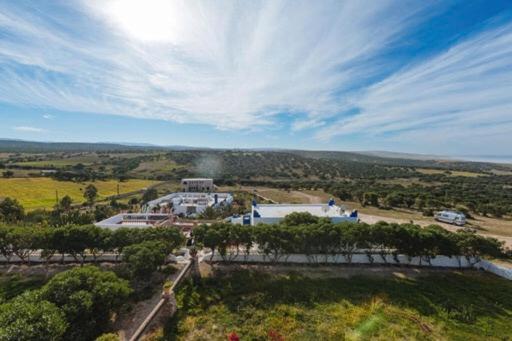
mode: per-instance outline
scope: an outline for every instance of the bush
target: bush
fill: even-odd
[[[150,276],[154,272],[162,265],[164,264],[168,251],[168,250],[164,243],[157,241],[146,241],[139,244],[132,245],[125,248],[123,252],[123,260],[127,263],[128,267],[135,278],[142,278]]]
[[[0,305],[0,340],[46,341],[60,340],[63,336],[68,326],[64,314],[58,307],[51,303],[38,297],[36,293],[32,292],[27,293],[19,296],[7,303]]]
[[[105,330],[109,323],[112,312],[120,307],[125,301],[132,291],[127,281],[118,278],[113,272],[101,270],[93,266],[85,266],[57,274],[41,289],[41,297],[59,307],[64,313],[67,321],[71,327],[67,330],[65,338],[69,340],[88,340],[93,339],[100,333]]]

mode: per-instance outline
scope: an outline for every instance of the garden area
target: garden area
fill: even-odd
[[[390,275],[386,277],[363,275],[346,278],[311,278],[294,271],[290,266],[288,274],[282,274],[249,270],[239,270],[222,273],[203,279],[202,285],[194,286],[190,283],[182,287],[178,293],[178,312],[163,330],[152,338],[158,340],[226,340],[229,335],[236,335],[242,340],[387,340],[396,339],[419,340],[506,340],[512,333],[512,282],[487,274],[474,271],[452,272],[444,271],[432,272],[416,277]],[[340,266],[338,272],[344,272]]]

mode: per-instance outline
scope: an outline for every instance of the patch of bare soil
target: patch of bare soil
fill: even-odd
[[[370,224],[374,224],[380,221],[385,221],[391,223],[410,223],[411,220],[396,218],[386,217],[374,215],[364,214],[359,214],[360,220],[363,222]],[[441,226],[449,231],[454,232],[461,229],[461,227],[441,222],[418,219],[419,220],[413,220],[414,223],[423,226],[427,226],[433,224]],[[505,246],[512,248],[512,237],[506,236],[490,233],[483,231],[477,229],[476,232],[484,236],[492,237],[505,242]]]

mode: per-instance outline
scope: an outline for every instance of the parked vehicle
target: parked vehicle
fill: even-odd
[[[459,226],[463,226],[466,222],[466,218],[464,214],[460,212],[444,210],[444,211],[437,212],[435,215],[435,220]]]

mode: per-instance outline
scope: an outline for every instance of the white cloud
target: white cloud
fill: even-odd
[[[43,114],[43,118],[49,120],[55,119],[53,118],[56,117],[50,114]]]
[[[310,129],[317,128],[325,125],[325,122],[317,119],[304,119],[300,120],[297,120],[293,122],[291,127],[292,131],[296,131],[294,132]]]
[[[71,7],[58,17],[59,26],[37,14],[43,11],[26,11],[4,3],[0,17],[0,27],[13,37],[0,45],[0,101],[72,111],[114,114],[212,125],[220,129],[252,128],[274,124],[276,116],[284,112],[301,113],[301,117],[293,125],[296,130],[336,114],[348,104],[338,95],[355,84],[382,71],[371,60],[395,42],[409,25],[426,17],[426,9],[416,2],[377,1],[370,6],[362,1],[270,1],[241,3],[232,1],[173,1],[147,0],[143,2],[110,0],[84,2],[83,8]],[[31,67],[31,72],[19,72],[20,64]]]
[[[20,132],[38,133],[45,132],[45,130],[40,128],[29,126],[16,126],[11,128],[14,130]]]
[[[438,144],[446,150],[453,148],[461,150],[471,145],[492,143],[484,147],[487,151],[507,148],[502,142],[507,141],[508,146],[512,145],[512,99],[512,23],[495,28],[490,29],[458,43],[448,50],[438,55],[406,68],[382,81],[369,87],[350,99],[350,108],[359,110],[358,114],[341,119],[333,125],[320,130],[316,136],[321,139],[328,139],[334,136],[352,134],[362,134],[375,137],[389,136],[390,141],[400,141],[424,146]]]

